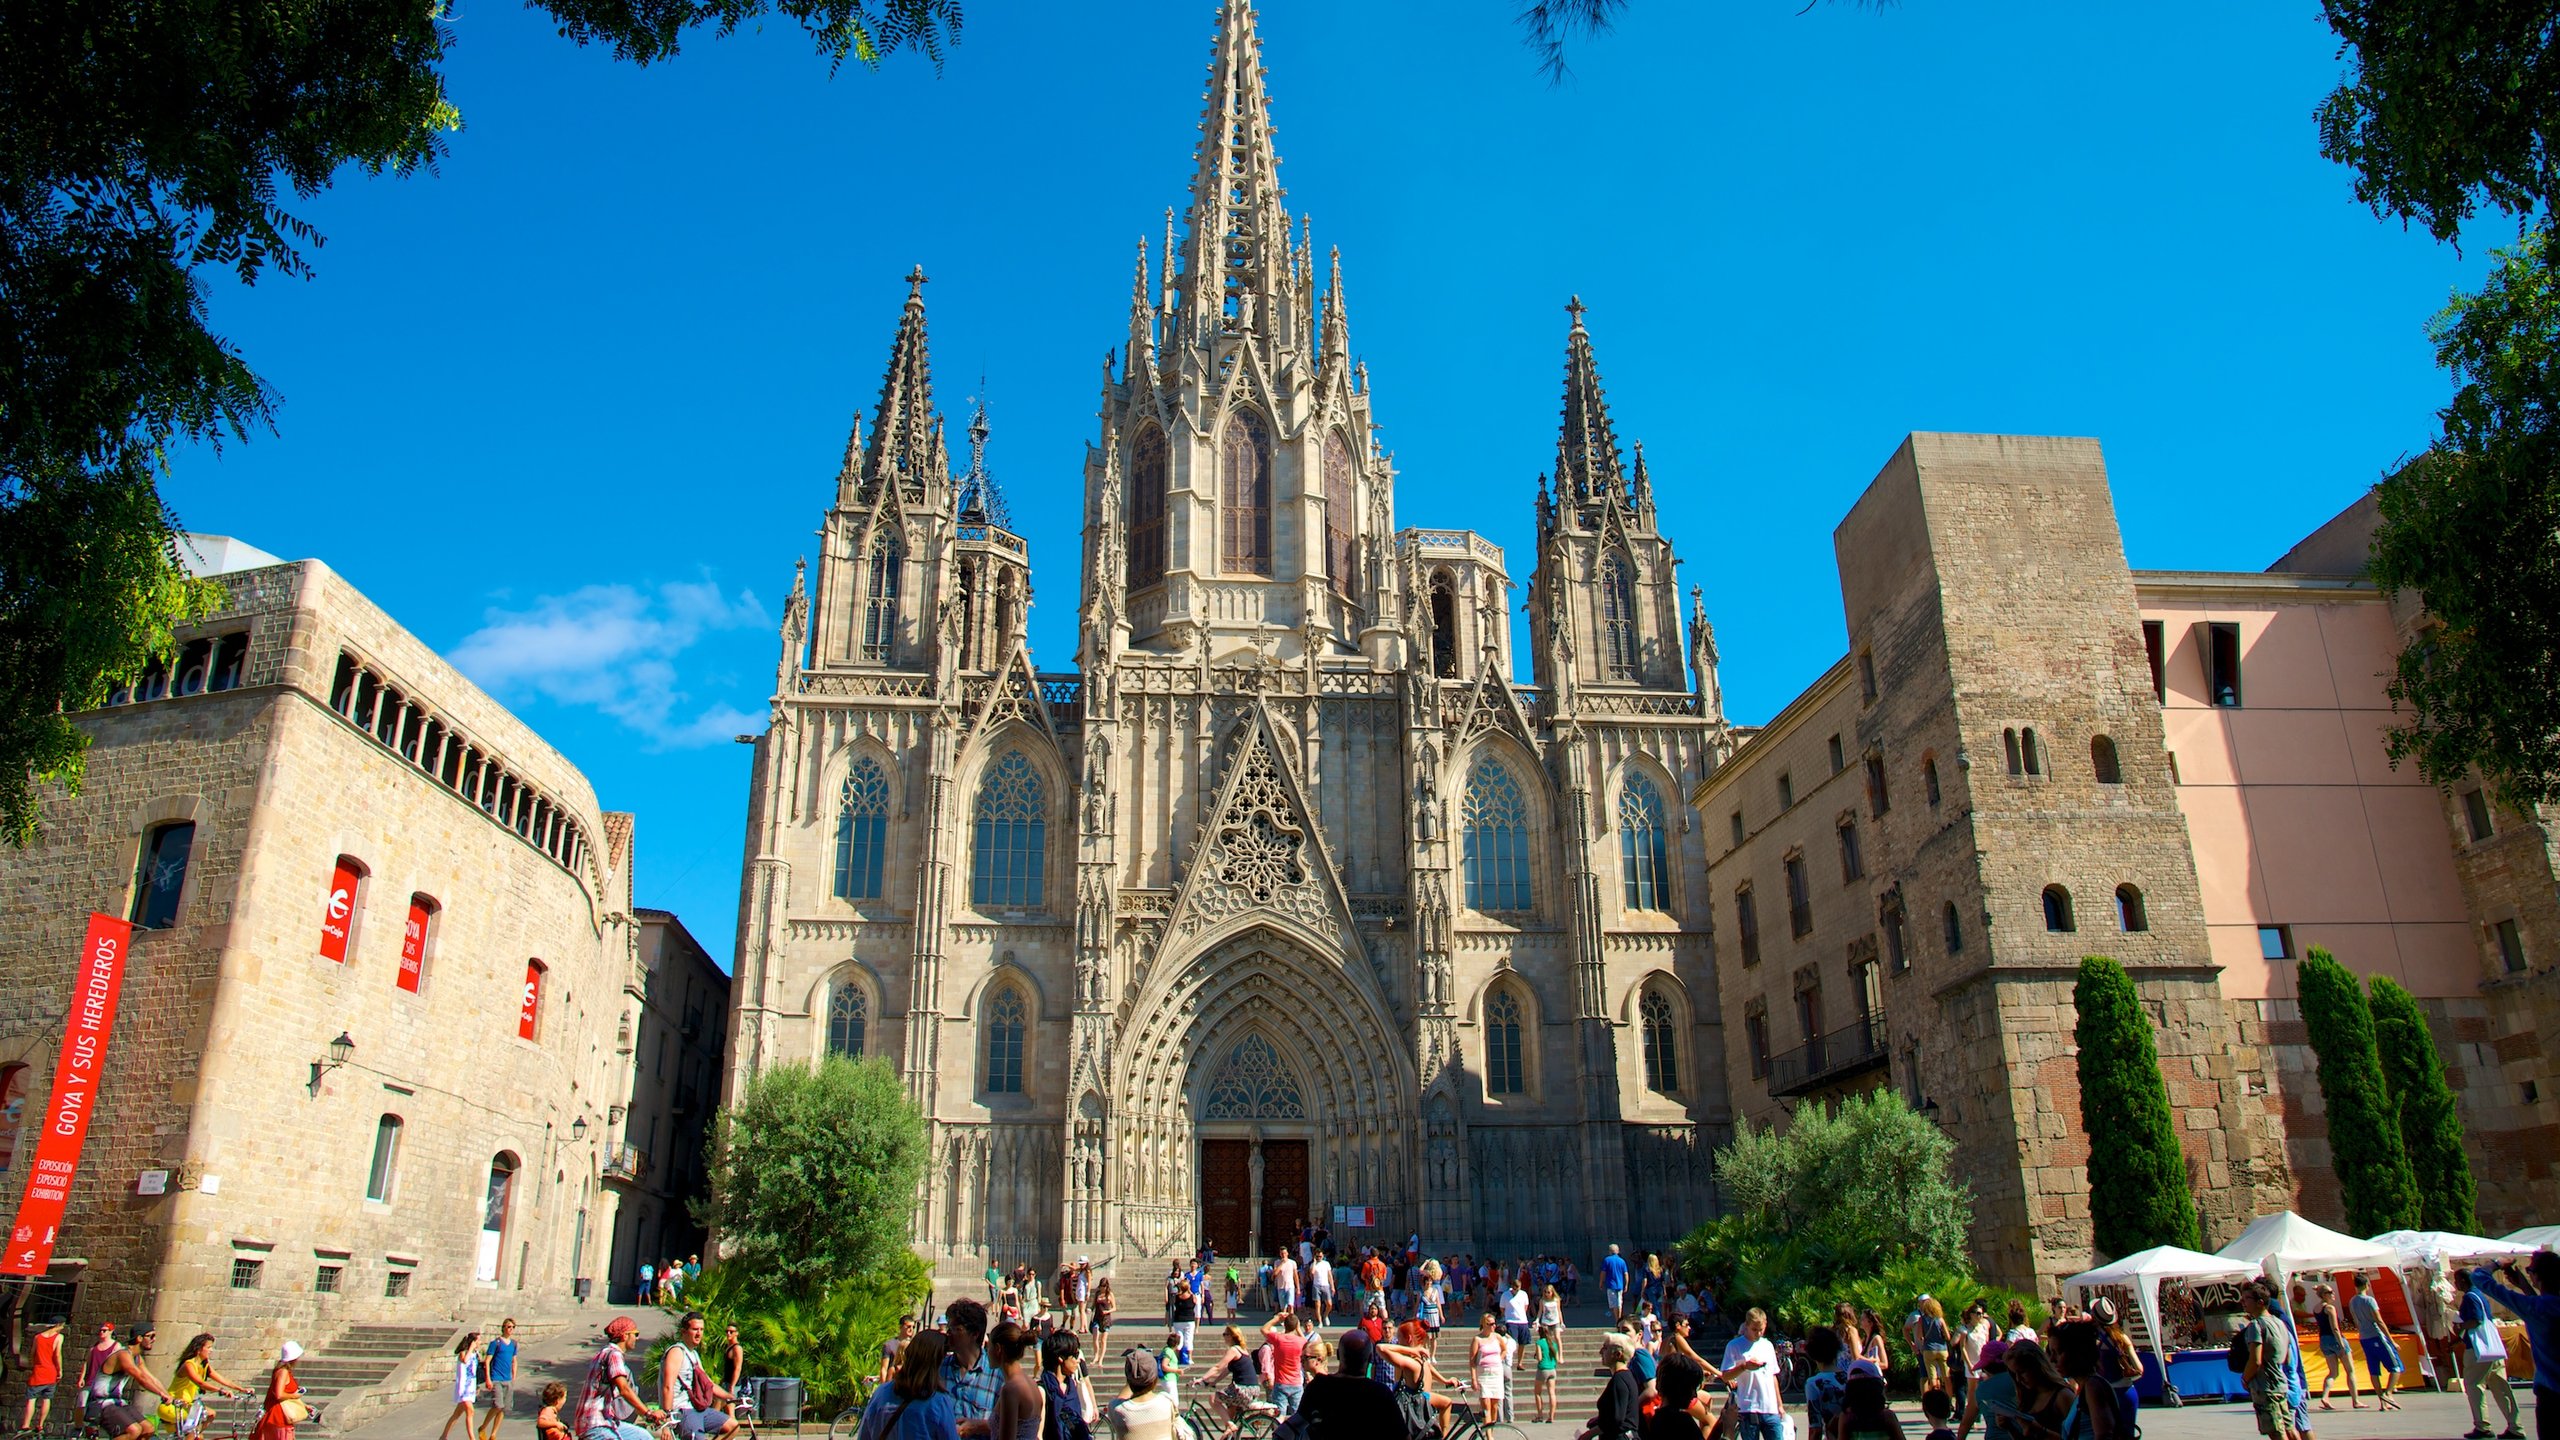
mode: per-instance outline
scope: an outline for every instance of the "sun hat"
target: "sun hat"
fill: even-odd
[[[294,1363],[306,1352],[298,1341],[288,1339],[280,1346],[278,1363],[288,1365]]]

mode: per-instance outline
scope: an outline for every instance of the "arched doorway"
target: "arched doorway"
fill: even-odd
[[[1270,1034],[1256,1027],[1206,1059],[1195,1107],[1200,1133],[1200,1231],[1203,1242],[1226,1254],[1269,1254],[1309,1219],[1310,1117],[1297,1067]]]
[[[499,1280],[511,1216],[511,1207],[519,1161],[512,1152],[499,1152],[491,1162],[484,1196],[483,1223],[479,1235],[474,1278],[479,1283],[495,1285]]]

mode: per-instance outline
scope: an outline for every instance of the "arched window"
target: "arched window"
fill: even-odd
[[[501,1152],[491,1161],[484,1201],[483,1223],[475,1266],[475,1281],[494,1285],[498,1282],[503,1266],[503,1254],[510,1224],[514,1182],[519,1166],[518,1158],[510,1152]]]
[[[847,900],[874,900],[881,896],[888,808],[888,786],[884,770],[874,757],[862,756],[855,760],[842,787],[836,842],[833,894]]]
[[[1444,569],[1433,574],[1430,586],[1430,612],[1433,674],[1445,678],[1454,678],[1457,674],[1456,600],[1454,578]]]
[[[1338,433],[1325,438],[1322,463],[1326,504],[1327,566],[1330,584],[1336,593],[1347,596],[1353,592],[1355,513],[1355,475],[1351,451]]]
[[[2116,745],[2108,735],[2096,735],[2091,742],[2091,756],[2094,775],[2099,784],[2122,784],[2122,774]]]
[[[1013,984],[1002,984],[995,989],[987,1005],[985,1022],[986,1042],[986,1091],[991,1094],[1022,1094],[1028,1010],[1022,991]]]
[[[2025,773],[2029,776],[2040,776],[2044,774],[2043,755],[2035,730],[2031,727],[2020,730],[2020,749],[2023,757]]]
[[[405,1122],[400,1115],[386,1113],[379,1117],[369,1171],[365,1198],[371,1202],[389,1204],[393,1198],[396,1185],[399,1145]]]
[[[859,1059],[865,1052],[868,1016],[867,994],[860,986],[847,979],[831,984],[828,1003],[827,1054]]]
[[[1463,855],[1465,903],[1472,909],[1490,912],[1524,912],[1532,909],[1531,866],[1528,841],[1528,807],[1520,782],[1507,766],[1487,756],[1476,760],[1470,769],[1463,805]]]
[[[1667,1096],[1679,1091],[1678,1040],[1673,1008],[1670,1001],[1658,990],[1646,989],[1639,1003],[1646,1087],[1650,1090]]]
[[[361,919],[369,869],[361,860],[349,855],[340,855],[336,860],[326,900],[318,948],[321,957],[337,963],[344,963],[348,957],[353,938]]]
[[[1167,562],[1165,516],[1166,492],[1169,486],[1168,446],[1162,431],[1151,425],[1141,430],[1133,446],[1128,504],[1130,530],[1127,557],[1128,584],[1131,590],[1154,584],[1162,578]]]
[[[888,660],[897,630],[904,551],[895,528],[883,528],[871,548],[862,630],[862,659],[875,662]]]
[[[2134,933],[2148,931],[2147,910],[2143,894],[2138,887],[2129,883],[2118,886],[2115,893],[2117,915],[2121,930]]]
[[[1964,947],[1964,934],[1961,920],[1957,907],[1951,902],[1947,902],[1943,910],[1944,947],[1948,955],[1960,954]]]
[[[1025,753],[1012,749],[986,771],[976,802],[971,903],[983,909],[1036,907],[1042,904],[1045,866],[1045,786]]]
[[[441,907],[434,898],[422,893],[414,893],[410,902],[403,934],[400,964],[394,980],[399,989],[412,994],[420,993],[424,974],[434,947]]]
[[[2049,932],[2068,933],[2077,931],[2071,897],[2067,889],[2059,885],[2050,885],[2043,890],[2042,901],[2046,926]]]
[[[1928,805],[1935,807],[1940,804],[1942,794],[1938,769],[1933,755],[1924,758],[1924,784],[1925,798]]]
[[[1241,409],[1230,417],[1223,442],[1221,510],[1222,568],[1228,572],[1270,577],[1272,570],[1270,448],[1264,423],[1255,411]]]
[[[1494,1095],[1520,1094],[1525,1092],[1523,1012],[1517,995],[1507,987],[1494,991],[1486,1006],[1486,1068],[1488,1093]]]
[[[0,1173],[6,1173],[13,1164],[25,1117],[30,1068],[24,1064],[0,1065]]]
[[[2007,774],[2017,776],[2025,773],[2022,761],[2018,733],[2013,727],[2003,731],[2003,741]]]
[[[1638,655],[1631,567],[1615,550],[1603,555],[1599,573],[1599,586],[1602,614],[1602,648],[1607,673],[1612,679],[1632,680],[1637,676]]]
[[[1660,911],[1668,908],[1668,873],[1663,801],[1657,789],[1646,776],[1631,771],[1626,777],[1619,804],[1622,873],[1626,908],[1633,910]]]

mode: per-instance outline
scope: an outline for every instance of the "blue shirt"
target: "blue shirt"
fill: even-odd
[[[491,1341],[487,1346],[488,1378],[495,1383],[510,1383],[513,1378],[513,1365],[517,1350],[517,1342],[503,1337]]]
[[[2560,1296],[2525,1294],[2502,1285],[2492,1271],[2484,1268],[2473,1271],[2474,1291],[2489,1296],[2523,1319],[2535,1372],[2535,1389],[2549,1389],[2560,1382]]]
[[[983,1350],[971,1368],[961,1371],[947,1353],[941,1363],[941,1376],[950,1407],[958,1419],[983,1419],[991,1414],[993,1403],[1001,1385],[1001,1377],[988,1363]],[[907,1422],[902,1419],[899,1436],[908,1435]]]
[[[891,1385],[880,1385],[867,1404],[857,1432],[859,1440],[957,1440],[956,1417],[951,1395],[939,1392],[913,1402],[902,1402]]]
[[[1624,1290],[1629,1268],[1623,1256],[1613,1253],[1604,1258],[1601,1265],[1605,1288],[1613,1290]]]

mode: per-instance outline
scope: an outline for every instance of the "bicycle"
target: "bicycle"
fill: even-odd
[[[1509,1421],[1485,1422],[1475,1400],[1473,1383],[1461,1382],[1449,1411],[1450,1425],[1442,1440],[1527,1440],[1526,1432]]]
[[[1243,1415],[1232,1422],[1221,1420],[1212,1406],[1200,1399],[1193,1399],[1185,1408],[1182,1418],[1195,1440],[1273,1440],[1279,1417],[1276,1407],[1259,1403],[1250,1406]]]
[[[862,1415],[878,1382],[870,1379],[856,1379],[852,1403],[833,1418],[828,1426],[827,1440],[852,1440],[858,1431]]]

